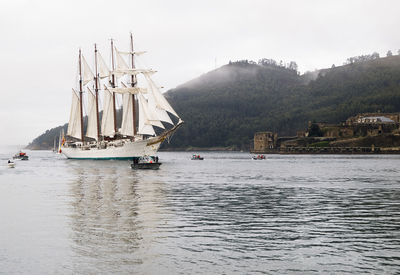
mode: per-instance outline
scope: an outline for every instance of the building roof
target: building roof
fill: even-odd
[[[370,120],[375,120],[379,122],[386,123],[394,123],[394,121],[393,120],[383,116],[370,116],[368,117],[361,117],[361,119]]]

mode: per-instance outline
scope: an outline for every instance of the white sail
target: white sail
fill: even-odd
[[[155,135],[155,132],[153,127],[150,123],[146,113],[146,109],[145,106],[147,103],[145,99],[142,95],[139,95],[138,98],[139,107],[138,134],[145,135]]]
[[[116,48],[115,46],[114,49],[115,47],[116,64],[116,69],[118,70],[122,70],[129,69],[129,67],[123,58],[120,53]]]
[[[111,92],[106,88],[105,87],[104,94],[103,114],[101,126],[101,131],[103,136],[109,136],[113,137],[115,135],[114,120],[114,108],[112,92]]]
[[[165,129],[164,125],[161,122],[157,117],[156,113],[150,108],[149,107],[147,99],[146,100],[142,94],[139,94],[138,97],[138,101],[139,99],[142,103],[142,109],[143,109],[146,120],[146,123],[151,125],[156,126],[160,128]]]
[[[88,90],[88,123],[87,127],[86,136],[98,140],[98,136],[97,131],[98,127],[97,126],[97,118],[96,101],[96,97],[90,89],[91,88],[87,88]]]
[[[153,87],[150,87],[149,92],[147,95],[148,97],[148,104],[150,109],[153,110],[156,115],[157,119],[161,121],[166,122],[173,125],[174,124],[171,119],[167,112],[163,109],[161,108],[157,102],[153,93]]]
[[[82,54],[83,73],[83,85],[85,85],[91,81],[94,80],[94,75],[90,68],[90,67],[86,61],[86,60]]]
[[[110,76],[110,71],[105,62],[100,53],[98,51],[98,63],[99,77],[102,79]]]
[[[73,88],[72,93],[72,100],[70,116],[68,128],[67,133],[67,135],[80,139],[81,139],[82,135],[81,128],[80,107],[80,102],[79,97]]]
[[[180,118],[179,117],[175,111],[168,102],[162,94],[159,89],[154,82],[150,77],[150,75],[146,73],[144,73],[144,75],[148,83],[151,88],[152,93],[155,99],[157,107],[164,110],[169,112],[178,118]]]
[[[132,110],[134,102],[133,101],[133,95],[126,93],[124,94],[123,95],[123,114],[122,118],[121,129],[120,131],[122,135],[129,136],[134,136],[133,121],[133,112]]]

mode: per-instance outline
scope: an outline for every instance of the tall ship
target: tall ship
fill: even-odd
[[[152,75],[157,71],[143,68],[136,68],[135,63],[138,56],[144,53],[134,50],[133,38],[132,34],[130,34],[130,51],[119,51],[111,39],[111,66],[107,66],[95,43],[94,48],[94,65],[92,70],[87,62],[80,49],[79,51],[77,85],[76,89],[72,89],[72,100],[70,116],[66,138],[61,151],[67,158],[74,159],[132,159],[144,156],[155,156],[161,144],[173,134],[183,123],[181,119],[162,94],[160,89],[153,80]],[[117,127],[118,101],[122,102],[119,112],[122,116],[120,128]],[[86,111],[87,116],[84,116],[84,107]]]

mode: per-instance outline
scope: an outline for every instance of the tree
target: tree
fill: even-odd
[[[295,61],[291,61],[289,64],[289,69],[293,70],[297,72],[298,66],[296,62]]]
[[[386,55],[388,57],[393,56],[392,52],[393,51],[389,50]]]
[[[374,53],[373,52],[371,56],[372,58],[373,59],[379,59],[380,56],[379,53],[375,52]]]
[[[323,132],[322,131],[317,123],[312,123],[309,129],[308,134],[309,137],[321,137],[323,136]]]

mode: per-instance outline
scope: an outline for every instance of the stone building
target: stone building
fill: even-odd
[[[363,124],[383,124],[400,123],[400,113],[365,113],[363,114],[359,114],[353,117],[351,117],[346,120],[346,124],[348,125]]]
[[[277,146],[277,141],[278,137],[277,133],[267,132],[257,132],[254,136],[254,152],[259,152],[272,151],[276,150]]]
[[[396,133],[400,132],[399,126],[400,117],[400,113],[367,113],[351,117],[344,123],[339,124],[313,123],[309,122],[309,126],[307,131],[298,131],[296,136],[292,137],[278,137],[277,133],[267,132],[259,132],[254,135],[254,153],[276,153],[283,149],[290,147],[306,147],[313,143],[320,141],[335,141],[335,142],[357,138],[370,137],[380,137],[384,135]],[[319,134],[310,136],[311,125],[317,125],[319,128]]]
[[[323,132],[323,136],[325,137],[336,138],[350,138],[354,136],[354,129],[352,126],[342,125],[336,125],[338,126],[333,125],[329,125],[321,128]]]

